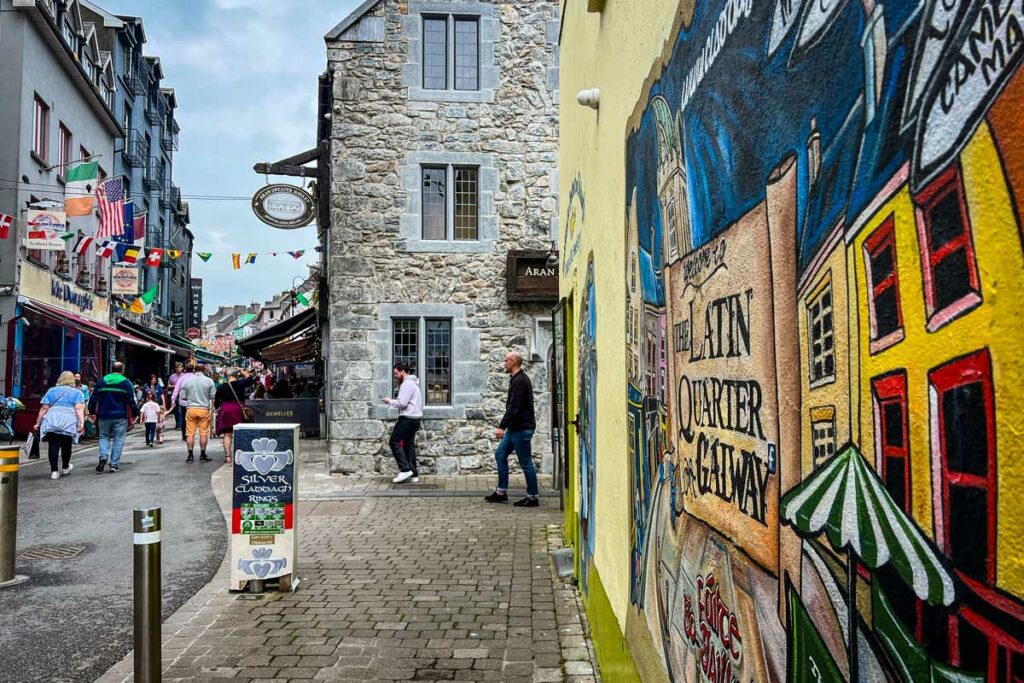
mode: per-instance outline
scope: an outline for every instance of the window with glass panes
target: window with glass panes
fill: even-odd
[[[830,281],[826,281],[820,290],[807,304],[807,318],[810,341],[809,380],[812,386],[834,380],[835,363],[832,290]]]
[[[392,364],[405,363],[419,378],[425,405],[450,405],[452,401],[452,321],[448,319],[424,318],[394,318],[392,322]],[[398,386],[395,382],[393,389],[397,391]]]
[[[813,464],[816,467],[833,455],[835,451],[836,439],[835,411],[833,407],[819,407],[811,409],[811,432]]]
[[[872,379],[871,385],[876,430],[875,439],[875,452],[879,460],[881,477],[887,490],[897,505],[905,511],[910,512],[910,476],[907,377],[903,371]]]
[[[57,163],[58,167],[58,174],[62,176],[67,174],[68,165],[72,160],[72,133],[62,122],[59,126],[59,136],[58,159]]]
[[[474,241],[479,239],[479,168],[467,166],[431,166],[421,166],[422,194],[422,240]],[[448,190],[454,186],[454,193]]]
[[[34,99],[33,130],[33,145],[32,150],[41,160],[47,160],[48,148],[49,106],[37,95]]]
[[[480,88],[479,39],[479,18],[448,15],[424,15],[423,20],[422,48],[423,52],[423,88],[430,90],[455,90],[474,91]]]

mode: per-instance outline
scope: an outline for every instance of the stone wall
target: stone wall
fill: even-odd
[[[503,412],[507,381],[501,362],[507,349],[523,351],[536,392],[538,427],[534,442],[535,460],[550,471],[549,406],[544,334],[537,340],[538,320],[550,320],[549,305],[508,304],[505,299],[505,261],[509,249],[546,249],[557,232],[557,2],[546,0],[442,3],[383,0],[328,44],[329,67],[334,74],[331,162],[333,166],[332,206],[329,244],[332,471],[393,473],[395,467],[386,444],[392,418],[377,397],[390,391],[391,319],[394,315],[440,315],[453,321],[453,398],[451,406],[428,407],[418,441],[421,472],[451,473],[493,470],[494,429]],[[419,240],[418,163],[447,160],[454,164],[469,159],[479,166],[480,242],[433,244]],[[439,11],[480,14],[481,91],[425,91],[414,86],[420,52],[420,13]]]

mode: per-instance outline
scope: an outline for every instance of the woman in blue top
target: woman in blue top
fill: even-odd
[[[84,431],[85,418],[84,413],[85,398],[81,390],[76,388],[74,373],[65,371],[60,374],[55,387],[49,389],[41,400],[40,410],[34,429],[40,430],[40,439],[48,442],[49,458],[51,469],[51,479],[58,480],[61,474],[68,475],[73,468],[71,463],[72,445],[78,442],[79,435]],[[61,466],[58,470],[58,457],[60,456]]]

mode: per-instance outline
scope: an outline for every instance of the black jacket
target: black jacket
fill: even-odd
[[[532,383],[524,371],[521,370],[510,378],[505,414],[500,422],[499,427],[508,431],[533,430],[536,426]]]

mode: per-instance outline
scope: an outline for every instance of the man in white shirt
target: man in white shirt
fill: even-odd
[[[399,411],[399,416],[390,436],[389,445],[398,466],[399,474],[392,479],[395,484],[411,479],[414,484],[418,482],[418,470],[416,456],[415,439],[423,414],[423,401],[418,378],[412,374],[408,365],[404,363],[396,363],[393,368],[394,379],[400,384],[397,398],[382,397],[384,402]]]

